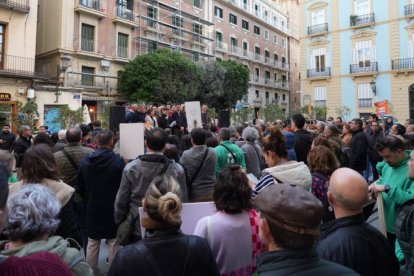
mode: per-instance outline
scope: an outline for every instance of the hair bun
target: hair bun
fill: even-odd
[[[182,208],[181,201],[177,194],[171,192],[167,192],[167,193],[159,198],[159,209],[158,211],[163,220],[171,224],[172,225],[181,225],[181,210]]]

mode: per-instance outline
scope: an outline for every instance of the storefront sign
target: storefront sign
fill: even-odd
[[[11,101],[11,94],[7,93],[0,93],[0,101]]]

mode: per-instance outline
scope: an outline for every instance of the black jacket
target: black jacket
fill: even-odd
[[[181,111],[182,112],[174,112],[170,118],[169,117],[169,122],[170,124],[175,121],[176,123],[176,127],[181,127],[186,128],[187,126],[187,124],[186,113]]]
[[[305,250],[286,250],[274,251],[266,253],[260,258],[258,260],[258,267],[257,271],[260,276],[276,276],[274,275],[283,276],[291,275],[300,276],[307,276],[350,275],[359,275],[352,270],[335,263],[324,260],[318,257],[314,249],[309,249]]]
[[[317,250],[320,257],[340,264],[350,268],[365,276],[398,275],[399,271],[399,264],[393,250],[386,239],[381,233],[366,222],[363,214],[347,217],[335,220],[327,223],[321,226],[321,238],[317,246]]]
[[[401,275],[414,275],[414,219],[414,198],[405,203],[400,207],[396,217],[395,224],[395,232],[397,239],[405,258],[404,263],[401,267]]]
[[[69,202],[62,207],[58,216],[60,221],[57,231],[56,229],[55,235],[60,236],[65,239],[70,238],[76,240],[82,246],[82,241],[78,227],[78,221],[75,210],[75,203],[73,197],[72,197]]]
[[[86,208],[87,234],[89,238],[96,239],[115,238],[117,229],[114,220],[114,206],[115,200],[120,184],[125,163],[120,157],[109,150],[110,149],[100,148],[90,155],[84,158],[80,163],[77,178],[77,192],[85,202]]]
[[[158,126],[163,129],[165,129],[169,127],[168,120],[168,116],[162,115],[161,117],[160,115],[157,119]]]
[[[371,131],[371,133],[369,134],[367,134],[368,144],[369,144],[368,153],[369,159],[373,162],[377,163],[381,161],[382,161],[382,157],[379,154],[375,147],[376,144],[379,139],[383,137],[383,134],[381,130],[380,130],[375,133]]]
[[[125,119],[126,123],[145,123],[145,113],[139,112],[128,111]]]
[[[16,167],[21,167],[23,156],[26,151],[31,145],[31,136],[30,138],[26,138],[22,136],[20,136],[15,143],[13,147],[16,159]]]
[[[362,130],[359,130],[352,133],[351,146],[351,151],[350,168],[355,170],[359,172],[361,172],[365,170],[367,166],[367,158],[368,146],[368,142],[367,138],[365,134]]]
[[[295,143],[294,147],[298,163],[299,162],[303,162],[307,165],[307,156],[309,151],[310,151],[313,140],[313,136],[312,135],[309,131],[302,129],[301,129],[294,132],[295,136]]]
[[[3,140],[4,142],[5,143],[0,143],[0,149],[3,150],[10,151],[16,139],[16,135],[11,132],[5,133],[2,130],[0,133],[0,140]]]
[[[146,237],[141,241],[135,244],[129,245],[120,250],[113,261],[107,275],[110,276],[160,275],[167,276],[186,275],[190,276],[195,275],[200,276],[219,275],[215,259],[206,240],[199,237],[182,234],[181,230],[175,228],[171,229],[146,232]]]

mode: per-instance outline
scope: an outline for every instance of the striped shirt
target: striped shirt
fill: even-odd
[[[257,183],[255,187],[252,192],[252,198],[254,198],[266,187],[272,184],[276,184],[277,182],[275,178],[270,174],[268,173],[264,173],[266,174],[263,174],[259,181]]]

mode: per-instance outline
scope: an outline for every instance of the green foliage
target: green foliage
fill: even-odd
[[[61,124],[60,125],[62,129],[67,129],[83,122],[83,107],[79,108],[80,109],[74,110],[70,109],[67,105],[61,105],[63,106],[59,106],[59,112],[60,116],[56,117],[53,123]]]
[[[198,68],[195,63],[180,53],[172,51],[168,49],[161,49],[149,54],[138,56],[126,66],[120,77],[120,90],[127,99],[135,101],[150,103],[165,103],[170,102],[174,103],[188,101],[196,99],[200,76]]]
[[[37,103],[31,101],[27,101],[24,105],[20,102],[17,103],[18,108],[20,116],[19,115],[17,125],[19,126],[26,125],[31,126],[33,129],[35,125],[35,121],[39,116],[38,107]]]
[[[110,106],[114,105],[115,103],[114,101],[110,101],[108,102],[103,102],[102,107],[101,113],[100,115],[100,119],[102,126],[102,128],[107,129],[109,129],[110,113]]]
[[[268,104],[263,110],[263,114],[266,122],[273,122],[278,119],[282,120],[286,119],[286,116],[281,107],[275,104]]]
[[[327,113],[328,109],[327,107],[315,106],[311,106],[312,114],[308,114],[308,106],[306,105],[301,108],[301,112],[307,119],[326,120]]]
[[[347,121],[349,116],[351,115],[351,111],[352,111],[350,107],[346,106],[340,106],[342,107],[337,107],[335,108],[335,112],[337,115],[337,116],[341,117],[346,121]]]
[[[233,122],[240,125],[246,122],[251,121],[254,117],[254,109],[252,108],[242,108],[242,109],[235,111],[231,113],[231,118]]]

